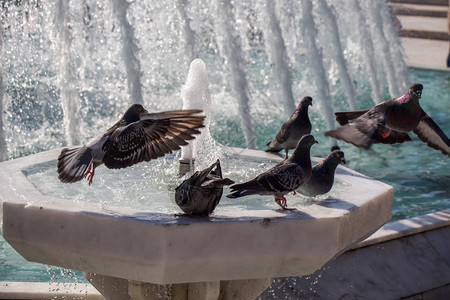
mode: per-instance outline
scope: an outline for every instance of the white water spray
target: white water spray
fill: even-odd
[[[4,128],[3,117],[3,97],[4,93],[3,78],[3,73],[2,75],[3,70],[1,60],[0,61],[0,161],[5,161],[7,158],[7,147]],[[3,54],[3,25],[1,21],[0,22],[0,58]]]
[[[189,145],[181,147],[182,153],[180,161],[180,174],[183,175],[189,170],[194,171],[194,163],[199,166],[205,166],[215,160],[222,154],[219,145],[211,136],[209,128],[211,119],[211,99],[209,91],[209,87],[208,76],[205,64],[201,59],[196,59],[191,62],[186,81],[181,90],[181,95],[183,102],[183,109],[201,109],[206,117],[204,123],[204,128],[200,129],[201,134],[196,136],[194,140],[189,141]],[[186,167],[181,167],[183,164]]]
[[[143,100],[141,88],[141,78],[142,74],[140,62],[137,56],[138,50],[137,42],[134,34],[134,30],[127,18],[127,11],[131,3],[125,0],[111,0],[113,8],[113,11],[119,23],[121,34],[123,59],[125,66],[128,86],[128,90],[130,95],[130,104],[136,103],[143,104]]]
[[[183,28],[183,35],[185,47],[185,54],[189,62],[193,61],[198,56],[195,43],[195,34],[194,30],[193,30],[190,25],[191,20],[187,14],[187,10],[188,0],[178,0],[177,5],[180,15],[181,21]]]
[[[300,25],[302,29],[307,50],[307,54],[311,64],[310,70],[314,77],[316,89],[318,97],[316,97],[320,104],[327,125],[327,129],[331,130],[335,129],[335,125],[333,111],[333,105],[329,87],[323,62],[321,52],[317,46],[315,39],[317,31],[314,19],[312,13],[312,2],[309,0],[302,0],[302,22]],[[338,142],[334,139],[332,139],[332,146],[336,146]]]
[[[367,6],[365,10],[368,15],[371,24],[372,34],[373,40],[377,41],[375,45],[375,50],[379,52],[382,59],[383,71],[382,73],[386,75],[387,82],[389,90],[391,97],[396,97],[401,95],[402,91],[398,87],[395,76],[396,73],[394,67],[395,63],[392,59],[390,52],[390,48],[391,46],[384,35],[382,25],[382,20],[380,12],[381,4],[379,0],[375,1],[368,1],[364,4]]]
[[[267,21],[262,23],[265,25],[265,32],[271,37],[266,40],[265,45],[270,58],[274,65],[275,74],[281,89],[281,93],[285,116],[290,116],[295,109],[296,106],[292,90],[292,80],[289,66],[287,53],[279,22],[276,14],[274,1],[266,0],[265,5],[265,9],[263,9],[267,16]]]
[[[339,78],[341,82],[348,100],[349,105],[352,110],[358,110],[358,105],[356,100],[356,96],[353,83],[349,73],[344,55],[343,48],[341,44],[339,31],[335,15],[332,10],[328,5],[325,0],[318,0],[317,2],[319,11],[319,15],[327,22],[328,37],[332,46],[332,55],[337,65],[339,74]]]
[[[64,117],[64,122],[66,130],[66,134],[69,145],[78,145],[81,143],[80,122],[79,112],[81,108],[81,104],[76,85],[77,79],[76,75],[75,58],[72,47],[72,37],[69,20],[69,14],[70,0],[59,0],[56,6],[55,23],[56,27],[59,50],[61,54],[59,72],[59,81],[61,102],[65,118]]]
[[[357,30],[359,36],[361,41],[361,49],[363,53],[364,66],[367,71],[368,75],[368,80],[371,86],[371,92],[372,98],[375,104],[379,103],[383,100],[382,95],[382,88],[378,79],[376,67],[375,63],[374,46],[370,37],[370,33],[366,22],[362,14],[362,10],[358,0],[351,0],[351,4],[352,10],[355,14],[355,30]]]
[[[238,111],[241,121],[241,127],[243,130],[247,148],[254,149],[256,148],[256,139],[252,123],[252,119],[250,113],[250,101],[248,93],[248,83],[242,67],[244,63],[242,56],[242,52],[240,42],[235,30],[235,19],[232,10],[232,6],[230,0],[216,0],[216,16],[215,21],[217,26],[217,30],[219,34],[218,39],[219,47],[222,54],[230,65],[231,69],[233,89],[237,95],[238,101]]]
[[[409,84],[410,83],[409,78],[407,71],[407,67],[405,61],[403,60],[404,54],[399,34],[397,33],[396,29],[392,24],[393,20],[391,14],[387,5],[380,5],[380,12],[382,20],[383,27],[383,31],[388,41],[389,41],[392,60],[395,66],[394,68],[397,87],[399,94],[394,96],[399,96],[408,90]]]

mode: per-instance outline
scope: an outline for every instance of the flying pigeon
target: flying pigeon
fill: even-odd
[[[336,168],[340,163],[346,163],[343,152],[339,150],[335,150],[327,156],[323,161],[315,165],[312,169],[312,173],[310,178],[308,182],[307,182],[296,191],[304,195],[313,197],[315,196],[324,194],[330,191],[333,185],[334,181],[334,176]]]
[[[284,149],[286,154],[286,160],[288,157],[288,153],[290,149],[294,149],[297,145],[300,138],[306,134],[310,134],[311,130],[311,123],[308,116],[308,108],[311,104],[312,107],[312,98],[306,95],[300,102],[298,106],[292,115],[289,120],[284,123],[274,139],[271,142],[267,143],[268,148],[265,152],[278,152]]]
[[[197,171],[189,178],[183,181],[175,190],[175,200],[178,206],[182,209],[185,214],[189,216],[194,215],[207,216],[213,212],[217,205],[218,205],[223,193],[223,186],[232,184],[235,182],[227,178],[223,179],[219,160],[218,160],[206,169],[202,171]]]
[[[232,185],[231,188],[232,193],[226,196],[229,198],[235,198],[254,194],[263,195],[274,195],[276,203],[284,210],[293,210],[287,207],[286,198],[283,196],[294,191],[304,184],[309,180],[312,171],[310,155],[310,149],[313,144],[317,142],[312,135],[307,134],[300,139],[292,155],[287,159],[253,179],[245,183]]]
[[[187,145],[187,140],[193,139],[195,134],[201,133],[198,129],[203,127],[204,116],[194,115],[203,112],[199,110],[179,110],[154,113],[149,113],[139,104],[134,104],[128,109],[120,120],[105,132],[99,135],[83,146],[72,148],[64,148],[58,158],[57,169],[60,181],[64,183],[71,183],[79,181],[85,177],[90,185],[94,176],[95,168],[102,164],[111,169],[118,169],[127,167],[143,161],[147,161],[161,157],[168,153],[180,149],[180,145]]]
[[[401,143],[412,140],[407,132],[412,131],[424,142],[429,146],[438,150],[450,157],[450,140],[440,128],[420,106],[419,101],[421,97],[423,87],[422,84],[415,83],[409,87],[409,91],[402,96],[385,101],[368,110],[335,113],[336,119],[342,126],[337,129],[326,132],[325,135],[346,141],[358,147],[368,149],[374,143],[392,144]]]

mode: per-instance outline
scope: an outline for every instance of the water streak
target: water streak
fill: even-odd
[[[274,1],[266,0],[264,10],[267,16],[267,21],[262,23],[266,28],[265,32],[269,34],[265,35],[271,37],[266,40],[265,45],[270,58],[274,65],[275,74],[281,89],[282,102],[284,107],[284,114],[289,117],[295,109],[296,106],[292,90],[292,81],[286,47],[278,19],[276,14]]]
[[[327,23],[328,37],[332,46],[332,53],[334,60],[337,65],[339,74],[339,79],[341,82],[345,92],[349,105],[352,110],[358,110],[358,105],[356,99],[355,89],[346,64],[346,60],[344,57],[344,53],[343,48],[341,44],[339,31],[336,18],[334,13],[332,9],[328,5],[325,0],[318,0],[317,2],[319,10],[319,14]]]
[[[69,17],[70,0],[59,0],[56,6],[55,22],[57,33],[58,44],[61,55],[60,59],[59,76],[60,96],[65,118],[64,117],[64,122],[66,130],[66,134],[69,145],[77,145],[81,143],[80,122],[79,112],[81,108],[80,98],[79,98],[76,84],[78,80],[76,75],[75,58],[72,47],[72,37],[71,28],[69,20],[70,16]]]
[[[143,104],[143,98],[141,88],[141,80],[142,74],[140,62],[138,58],[138,50],[137,41],[134,34],[134,30],[127,18],[127,11],[131,3],[125,0],[111,0],[112,2],[114,14],[118,20],[121,31],[122,49],[123,59],[125,66],[128,86],[128,90],[130,95],[130,104],[136,103]]]
[[[386,38],[391,46],[390,48],[392,60],[395,65],[394,70],[399,94],[395,96],[400,95],[408,89],[409,85],[409,78],[406,64],[403,58],[404,57],[404,53],[403,49],[397,29],[393,25],[393,16],[389,10],[389,7],[386,5],[380,5],[380,12],[383,26],[382,27],[385,34]]]
[[[306,46],[307,46],[307,55],[310,61],[311,65],[310,71],[313,75],[315,81],[316,89],[318,97],[314,97],[319,101],[325,119],[328,131],[335,129],[335,124],[333,112],[333,105],[328,82],[325,70],[323,63],[322,54],[317,45],[315,38],[317,35],[317,30],[312,12],[312,4],[311,0],[304,0],[302,3],[302,23],[300,25],[302,29]],[[332,146],[337,145],[336,139],[332,139]]]
[[[383,23],[380,12],[381,6],[380,0],[375,1],[368,1],[364,4],[367,6],[365,10],[372,25],[372,38],[376,41],[375,46],[375,50],[379,52],[382,59],[383,70],[379,73],[385,74],[386,77],[390,95],[393,97],[401,96],[402,92],[398,86],[396,80],[395,75],[396,73],[394,67],[395,63],[392,59],[390,49],[391,45],[387,40],[383,32],[382,21]]]
[[[371,86],[371,90],[372,98],[375,104],[382,101],[382,88],[377,76],[376,61],[374,51],[374,46],[372,41],[370,37],[370,33],[366,22],[363,16],[361,7],[358,0],[351,0],[350,5],[352,11],[354,11],[355,17],[355,29],[358,33],[361,43],[361,47],[364,63],[363,65],[367,71],[368,75],[368,80]]]
[[[242,67],[244,65],[239,36],[236,36],[235,27],[236,29],[235,21],[230,0],[216,0],[216,11],[217,11],[215,20],[219,34],[218,39],[219,47],[222,54],[230,65],[231,69],[233,89],[237,95],[238,101],[238,111],[241,121],[241,127],[243,130],[246,142],[246,147],[252,149],[256,149],[256,139],[252,123],[252,119],[250,113],[250,99],[248,93],[248,82]]]
[[[190,26],[191,20],[187,13],[188,0],[178,0],[177,7],[179,11],[182,25],[183,27],[183,35],[185,47],[185,55],[189,63],[199,56],[198,55],[195,43],[195,31]]]
[[[2,63],[0,60],[0,114],[0,161],[2,161],[6,160],[7,156],[7,147],[3,122],[3,97],[4,93],[3,78],[3,70]],[[0,58],[3,54],[3,24],[0,18]]]

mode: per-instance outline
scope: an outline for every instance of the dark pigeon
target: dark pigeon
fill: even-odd
[[[102,164],[111,169],[120,169],[145,161],[158,158],[179,149],[183,145],[187,145],[187,140],[193,139],[195,134],[201,133],[198,129],[203,127],[204,116],[195,116],[202,110],[181,110],[153,113],[149,113],[139,104],[134,104],[128,109],[120,120],[105,132],[101,134],[83,146],[72,148],[64,148],[58,158],[57,169],[60,181],[64,183],[71,183],[79,181],[85,177],[91,185],[94,174],[95,168]]]
[[[219,160],[218,160],[208,168],[202,171],[197,171],[189,178],[183,181],[175,190],[175,200],[177,204],[187,216],[207,216],[211,214],[219,203],[223,193],[223,186],[232,184],[235,182],[227,178],[223,179]]]
[[[284,210],[291,209],[287,207],[285,195],[294,191],[304,184],[309,180],[312,171],[310,155],[310,149],[313,144],[317,142],[312,135],[307,134],[302,137],[298,143],[292,155],[287,159],[253,179],[244,183],[231,186],[231,194],[227,195],[228,198],[235,198],[254,194],[263,195],[273,195],[277,204]]]
[[[301,101],[295,111],[292,115],[289,120],[284,123],[279,131],[273,141],[272,141],[267,144],[268,148],[265,152],[278,152],[284,149],[286,154],[286,160],[288,157],[288,151],[295,148],[297,144],[301,137],[311,132],[311,123],[309,119],[308,112],[308,108],[311,104],[312,107],[312,98],[306,95]]]
[[[312,174],[308,182],[307,182],[296,191],[306,196],[310,196],[312,197],[324,194],[330,191],[333,185],[334,181],[334,177],[335,171],[337,167],[340,163],[346,163],[343,152],[339,150],[335,150],[327,156],[323,161],[315,165],[312,169]]]
[[[412,140],[408,134],[411,130],[424,142],[429,146],[438,150],[450,157],[450,140],[428,114],[426,114],[420,106],[419,100],[421,97],[423,87],[420,83],[415,83],[410,87],[408,92],[400,97],[391,99],[383,102],[368,110],[335,113],[336,119],[342,126],[337,129],[326,132],[324,136],[328,136],[343,140],[356,146],[368,149],[373,143],[392,144],[401,143]]]

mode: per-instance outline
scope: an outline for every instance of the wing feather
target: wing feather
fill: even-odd
[[[450,140],[437,124],[435,123],[429,115],[424,112],[423,113],[422,117],[417,127],[413,131],[423,142],[427,143],[428,146],[441,151],[444,154],[450,157]]]
[[[117,128],[104,145],[102,149],[105,153],[103,160],[107,168],[124,168],[140,162],[157,158],[178,149],[183,145],[187,145],[187,141],[195,138],[195,135],[201,132],[197,129],[203,128],[204,116],[197,116],[193,115],[202,111],[197,110],[182,110],[148,114],[142,114],[141,120],[123,127]]]

